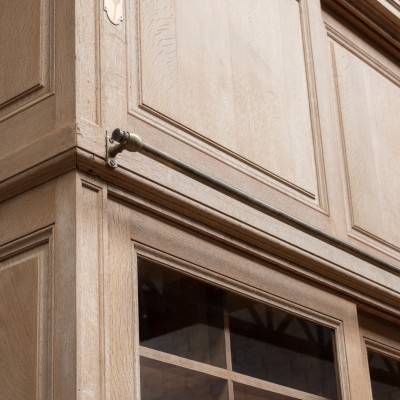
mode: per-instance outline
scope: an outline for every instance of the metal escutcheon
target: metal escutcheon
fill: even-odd
[[[123,15],[123,5],[124,0],[104,0],[104,11],[106,11],[108,17],[111,22],[115,25],[117,25],[124,20]]]

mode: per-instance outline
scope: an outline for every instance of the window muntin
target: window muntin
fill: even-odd
[[[266,305],[226,291],[141,258],[138,265],[139,324],[141,352],[141,399],[152,400],[160,398],[184,398],[188,396],[203,399],[213,399],[214,393],[217,399],[271,399],[305,398],[338,400],[336,372],[334,360],[334,330]],[[292,396],[278,395],[280,387],[290,387],[282,391]]]

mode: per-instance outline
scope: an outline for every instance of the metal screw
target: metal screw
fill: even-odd
[[[112,159],[110,160],[109,161],[110,166],[115,167],[116,165],[116,161]]]

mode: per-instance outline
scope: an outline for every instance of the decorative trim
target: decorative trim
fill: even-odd
[[[261,290],[247,284],[230,278],[207,269],[203,266],[194,264],[158,250],[137,242],[133,242],[136,253],[139,258],[146,258],[165,265],[177,271],[182,272],[200,279],[214,285],[218,282],[218,286],[228,291],[243,294],[251,298],[256,301],[262,302],[279,309],[284,309],[294,315],[299,316],[304,318],[306,312],[308,318],[314,322],[335,328],[339,328],[341,324],[336,318],[330,317],[310,308],[298,304],[290,300],[281,298],[274,294],[267,291]],[[214,277],[215,281],[210,279]]]
[[[334,27],[326,23],[328,36],[333,40],[330,44],[335,92],[339,122],[341,144],[346,182],[346,192],[348,220],[348,235],[354,239],[365,244],[394,258],[400,260],[400,247],[395,245],[364,229],[356,224],[353,211],[352,192],[350,181],[350,176],[347,153],[345,143],[345,133],[341,103],[341,96],[339,86],[338,75],[334,42],[340,45],[394,84],[400,87],[400,76],[395,73],[355,43],[348,37],[345,36]],[[384,247],[377,245],[382,244]]]
[[[179,206],[181,197],[174,193],[171,200],[170,195],[164,190],[157,195],[157,188],[150,183],[144,183],[140,178],[134,182],[130,179],[130,186],[134,185],[137,195],[127,193],[116,188],[110,187],[108,193],[110,199],[136,206],[148,211],[154,215],[158,215],[182,226],[203,234],[210,238],[235,248],[245,253],[317,282],[334,290],[343,292],[363,303],[372,305],[399,316],[400,312],[395,304],[398,304],[400,293],[373,281],[343,265],[336,264],[323,256],[298,247],[294,245],[251,226],[232,219],[216,211],[199,207],[187,198],[182,198],[183,203]],[[144,190],[145,197],[152,200],[146,200],[140,197]],[[141,188],[143,184],[146,188]],[[164,208],[168,204],[168,208]]]
[[[364,338],[365,344],[367,348],[380,354],[392,358],[396,358],[400,360],[400,348],[393,347],[387,344],[382,343],[368,337],[368,333],[364,333]]]
[[[75,168],[77,164],[76,157],[76,149],[73,148],[44,161],[24,171],[6,179],[0,182],[0,202],[4,201],[24,191],[28,190],[65,173]]]
[[[337,28],[326,22],[325,24],[327,31],[329,37],[342,46],[354,55],[371,67],[390,81],[396,85],[400,87],[400,76],[387,67],[374,57],[368,52],[363,49],[359,46],[347,36],[341,33]]]
[[[54,59],[54,33],[53,2],[49,0],[42,0],[40,7],[40,60],[37,61],[40,63],[40,84],[36,85],[25,92],[21,93],[13,98],[9,99],[0,105],[0,122],[5,120],[38,103],[54,95],[54,76],[55,72]]]
[[[400,16],[400,7],[397,0],[365,0],[361,1],[355,0],[322,0],[322,5],[328,9],[338,14],[341,20],[346,20],[374,41],[379,43],[381,47],[396,57],[399,57],[400,45],[400,32],[398,28],[398,23]]]
[[[140,25],[140,0],[136,1],[136,6],[131,6],[130,14],[132,21],[136,22],[136,30],[130,29],[135,34],[128,38],[128,72],[128,113],[134,117],[164,132],[170,136],[213,158],[278,191],[293,198],[325,215],[329,215],[324,163],[322,155],[322,145],[319,120],[318,100],[316,94],[316,86],[314,68],[314,61],[307,61],[312,53],[311,39],[308,26],[309,20],[307,0],[298,0],[304,50],[304,57],[310,108],[310,117],[312,128],[312,139],[314,150],[317,187],[317,194],[311,193],[296,185],[246,159],[178,122],[143,103],[142,98],[141,32]],[[182,134],[182,132],[191,134]]]
[[[53,227],[50,226],[0,247],[0,262],[7,264],[0,269],[0,274],[3,268],[13,268],[13,259],[17,263],[30,259],[36,258],[38,263],[38,286],[37,337],[37,349],[36,394],[35,399],[48,399],[52,398],[52,392],[53,382],[52,375],[53,353],[53,340],[52,336],[54,320],[53,311],[53,270],[52,266],[53,260]]]

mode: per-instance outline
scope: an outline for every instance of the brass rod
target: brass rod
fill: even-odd
[[[272,216],[289,225],[298,228],[327,243],[332,244],[344,251],[368,262],[400,275],[400,267],[393,264],[323,231],[295,217],[289,215],[280,210],[237,188],[207,174],[198,169],[167,154],[143,142],[141,138],[134,134],[134,141],[141,141],[141,146],[137,146],[136,151],[175,170],[223,193],[267,214]],[[118,134],[114,134],[117,130],[122,131],[117,128],[113,133],[113,139],[118,141]],[[129,134],[128,132],[123,132]]]

